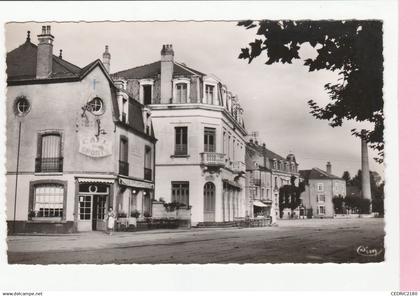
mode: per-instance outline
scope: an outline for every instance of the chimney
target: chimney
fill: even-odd
[[[262,144],[263,150],[263,159],[264,167],[267,167],[266,158],[266,147],[265,143]]]
[[[42,33],[37,36],[39,42],[37,51],[37,55],[36,78],[39,79],[48,78],[52,75],[53,45],[54,36],[51,33],[51,26],[42,26]]]
[[[328,161],[326,165],[326,170],[328,174],[332,174],[332,167],[330,162]]]
[[[371,200],[371,196],[370,177],[369,167],[368,156],[368,150],[366,138],[366,130],[362,130],[361,133],[361,148],[362,164],[361,162],[362,168],[362,197]]]
[[[161,103],[164,104],[170,103],[172,98],[172,83],[174,64],[174,53],[172,45],[163,45],[161,52],[161,74],[160,78],[161,88]]]
[[[104,52],[102,57],[103,57],[102,61],[108,73],[110,72],[110,64],[111,56],[109,52],[109,48],[107,44],[105,47],[105,52]]]

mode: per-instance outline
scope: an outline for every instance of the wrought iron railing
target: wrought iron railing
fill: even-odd
[[[187,155],[188,151],[187,150],[187,144],[176,144],[175,147],[175,155]]]
[[[122,175],[128,176],[129,174],[129,163],[125,161],[121,161],[120,159],[119,164],[119,174]]]
[[[152,169],[148,168],[144,168],[144,179],[150,181],[152,181]]]
[[[36,158],[35,163],[35,172],[62,172],[63,170],[63,157],[57,157],[55,158]]]

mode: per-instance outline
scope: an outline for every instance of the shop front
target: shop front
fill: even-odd
[[[106,222],[105,220],[108,209],[113,206],[112,192],[115,179],[102,179],[82,178],[78,178],[76,184],[76,210],[77,231],[106,231]]]
[[[154,184],[144,181],[120,177],[118,180],[118,189],[116,205],[117,218],[120,223],[127,223],[132,220],[134,221],[153,216],[152,215],[152,204],[154,188]]]

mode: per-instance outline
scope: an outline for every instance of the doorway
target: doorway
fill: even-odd
[[[93,197],[92,212],[93,213],[92,218],[92,230],[106,231],[106,223],[105,219],[106,209],[107,196],[101,195],[94,195]]]
[[[204,186],[204,194],[203,192],[204,200],[204,222],[215,222],[215,186],[212,182],[207,182]]]

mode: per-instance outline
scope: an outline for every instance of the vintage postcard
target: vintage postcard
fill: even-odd
[[[335,277],[332,289],[354,286],[343,277],[350,275],[356,280],[371,274],[369,282],[357,281],[353,288],[368,289],[398,289],[398,247],[398,193],[396,99],[396,1],[385,1],[380,12],[378,2],[339,1],[315,2],[296,1],[284,3],[243,2],[237,14],[217,13],[212,9],[225,5],[233,12],[238,3],[220,2],[214,4],[173,2],[123,4],[124,11],[96,12],[97,4],[80,4],[85,8],[91,7],[95,17],[67,17],[51,7],[45,18],[31,17],[8,18],[3,24],[4,44],[4,184],[5,266],[24,272],[45,268],[61,271],[71,268],[86,275],[94,270],[99,272],[88,284],[95,287],[99,279],[135,278],[153,270],[147,277],[179,277],[182,272],[190,274],[199,269],[204,271],[194,288],[210,289],[204,275],[214,273],[215,279],[230,274],[233,282],[216,285],[224,288],[251,289],[255,282],[236,285],[241,279],[286,278],[300,273],[300,280],[308,278],[308,283],[295,289],[328,287],[318,281],[324,277]],[[174,17],[162,14],[162,9],[184,8],[186,14]],[[290,290],[297,278],[281,285]],[[151,280],[138,289],[153,289]],[[184,277],[176,289],[187,289]],[[127,15],[129,9],[138,9],[139,15]],[[110,8],[118,4],[111,2],[101,4]],[[274,289],[276,280],[265,288]],[[80,284],[87,288],[85,278]]]

